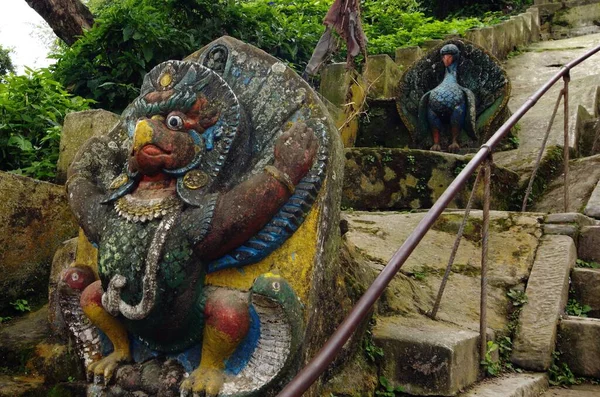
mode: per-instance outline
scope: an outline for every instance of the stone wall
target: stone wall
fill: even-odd
[[[75,220],[67,203],[64,187],[4,172],[0,172],[0,243],[0,312],[5,312],[16,299],[26,299],[35,302],[45,300],[47,296],[48,278],[53,255],[62,242],[76,235],[77,231]]]
[[[600,3],[595,0],[572,0],[568,1],[552,1],[536,2],[535,8],[539,10],[540,17],[541,35],[544,40],[551,39],[559,39],[600,32],[600,27],[596,24],[600,17]]]

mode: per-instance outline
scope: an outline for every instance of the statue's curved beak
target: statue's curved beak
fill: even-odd
[[[144,146],[152,142],[153,140],[153,128],[149,120],[144,119],[138,122],[135,129],[134,133],[133,142],[133,151],[136,152]]]

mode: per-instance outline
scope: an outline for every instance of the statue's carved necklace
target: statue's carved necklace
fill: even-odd
[[[173,196],[158,198],[138,198],[130,194],[128,194],[117,200],[115,204],[115,208],[118,215],[131,222],[145,222],[164,217],[165,215],[173,213],[180,210],[183,204],[177,196]]]

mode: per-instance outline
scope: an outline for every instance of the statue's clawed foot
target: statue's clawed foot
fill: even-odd
[[[108,384],[114,372],[120,363],[131,361],[130,355],[119,351],[115,351],[106,357],[99,360],[88,365],[87,370],[88,376],[92,375],[94,379],[94,383],[99,383],[103,381],[104,385]]]
[[[458,143],[454,142],[448,146],[448,151],[452,153],[458,153],[460,149],[460,145]]]
[[[441,151],[441,146],[438,144],[433,144],[435,145],[431,146],[430,150],[433,151]]]
[[[191,396],[191,395],[203,397],[212,397],[217,396],[224,382],[224,376],[222,370],[211,368],[198,368],[190,374],[188,378],[183,381],[180,387],[182,396]]]

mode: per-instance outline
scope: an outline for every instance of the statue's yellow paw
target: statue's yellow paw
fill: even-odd
[[[87,369],[88,373],[94,376],[94,380],[99,379],[103,377],[105,384],[108,384],[115,370],[119,364],[124,362],[131,361],[131,358],[129,354],[117,351],[116,351],[105,357],[99,360],[88,365]]]
[[[188,378],[183,381],[180,388],[181,388],[182,395],[189,395],[190,391],[201,396],[211,397],[212,396],[217,396],[224,382],[224,376],[221,370],[209,368],[197,368]]]
[[[439,144],[435,144],[429,149],[432,151],[441,151],[441,146]]]

